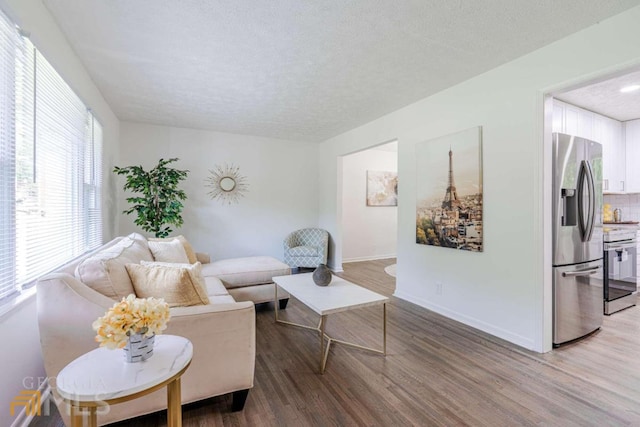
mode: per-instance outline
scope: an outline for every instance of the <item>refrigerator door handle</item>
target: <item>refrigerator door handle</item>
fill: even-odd
[[[590,219],[588,225],[587,241],[591,241],[595,225],[595,218],[596,214],[595,210],[596,206],[596,202],[595,183],[593,171],[590,161],[585,161],[587,173],[587,179],[589,194],[589,203]]]
[[[589,269],[581,270],[577,271],[563,272],[562,275],[563,277],[580,276],[591,275],[597,273],[600,268],[599,266]]]
[[[582,160],[580,166],[578,177],[578,221],[582,241],[587,242],[591,240],[595,223],[595,186],[591,166],[588,161]],[[586,219],[585,216],[585,199],[585,184],[587,191],[587,206]]]

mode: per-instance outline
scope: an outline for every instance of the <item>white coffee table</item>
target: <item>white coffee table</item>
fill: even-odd
[[[320,359],[319,368],[320,374],[324,373],[331,343],[337,343],[380,354],[386,355],[386,328],[387,324],[386,307],[389,298],[352,283],[334,275],[330,284],[325,287],[315,285],[312,278],[312,273],[300,274],[274,277],[275,287],[275,322],[317,331],[320,339]],[[325,332],[327,315],[364,307],[376,305],[383,305],[383,339],[382,350],[367,347],[329,337]],[[278,319],[278,287],[282,288],[306,306],[321,316],[318,327],[309,326]],[[325,339],[327,343],[325,348]]]
[[[193,348],[191,342],[186,338],[170,335],[159,335],[155,337],[154,355],[142,362],[126,363],[122,350],[111,350],[104,348],[98,348],[84,354],[68,364],[58,375],[56,379],[57,392],[71,407],[71,427],[83,425],[83,411],[89,410],[88,426],[97,426],[97,408],[138,398],[166,386],[168,407],[168,427],[178,427],[182,426],[181,407],[181,389],[180,378],[191,363]]]

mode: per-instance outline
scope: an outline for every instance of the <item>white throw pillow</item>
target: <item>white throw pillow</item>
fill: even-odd
[[[108,297],[118,301],[134,292],[133,285],[125,268],[126,263],[137,263],[143,260],[153,260],[152,255],[147,246],[146,242],[134,238],[124,237],[112,246],[100,250],[84,260],[78,265],[75,271],[75,277],[96,291]]]
[[[184,263],[188,264],[189,260],[183,245],[177,238],[169,241],[148,241],[149,248],[153,255],[155,261],[173,263]]]
[[[151,261],[147,261],[143,260],[139,263],[142,265],[149,266],[161,266],[165,267],[186,268],[190,268],[194,267],[194,264],[188,263],[177,263],[171,262]],[[200,264],[197,268],[201,269],[201,263],[197,263]]]
[[[177,239],[181,242],[184,248],[190,263],[193,264],[198,261],[196,253],[191,244],[187,241],[185,237],[180,235],[174,237],[160,238],[149,238],[148,241],[167,241]]]

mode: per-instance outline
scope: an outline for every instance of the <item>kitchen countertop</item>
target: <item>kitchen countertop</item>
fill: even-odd
[[[637,221],[628,221],[612,222],[606,221],[602,223],[605,225],[639,225],[640,223]]]
[[[639,228],[637,224],[624,224],[616,223],[614,224],[605,224],[602,229],[603,234],[602,236],[605,243],[632,239],[636,239],[637,232]]]

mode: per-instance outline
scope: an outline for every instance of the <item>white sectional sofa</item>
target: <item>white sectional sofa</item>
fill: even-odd
[[[182,378],[182,402],[187,403],[233,392],[233,410],[242,410],[249,389],[253,387],[255,355],[255,315],[254,304],[274,300],[274,286],[271,277],[290,274],[290,267],[271,257],[254,257],[208,262],[208,256],[198,253],[198,260],[202,262],[209,304],[186,307],[171,308],[171,318],[164,333],[183,336],[193,343],[194,353],[191,365]],[[37,286],[38,317],[42,350],[47,374],[55,393],[55,377],[70,361],[97,347],[92,323],[122,297],[134,292],[124,264],[153,260],[146,238],[135,233],[126,237],[117,238],[91,253],[66,265],[39,280]],[[112,406],[107,413],[99,413],[98,423],[102,425],[161,410],[166,408],[166,393],[164,389],[138,399]],[[60,411],[67,425],[69,420],[65,407],[61,405]],[[285,307],[288,296],[283,294],[280,305]]]

